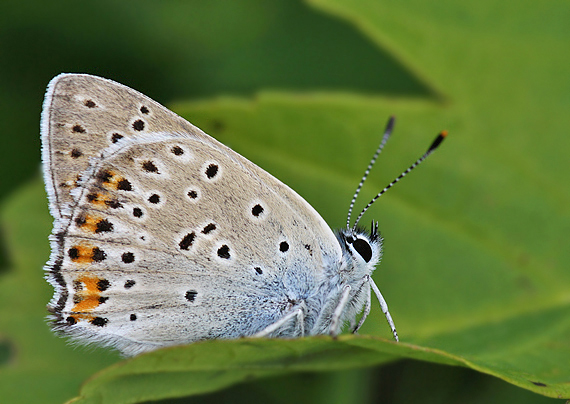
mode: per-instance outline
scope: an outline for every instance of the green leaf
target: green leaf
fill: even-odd
[[[75,403],[135,403],[143,401],[202,394],[215,391],[233,384],[262,377],[274,376],[295,372],[327,372],[374,365],[399,356],[403,356],[453,365],[469,366],[486,373],[493,374],[519,386],[534,390],[538,386],[517,372],[505,373],[441,351],[405,343],[388,342],[374,337],[341,336],[336,340],[326,337],[315,337],[296,340],[255,340],[247,339],[235,341],[208,341],[184,347],[168,348],[122,362],[101,372],[83,386],[82,395],[76,399]]]

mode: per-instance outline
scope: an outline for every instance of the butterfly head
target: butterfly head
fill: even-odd
[[[358,273],[357,276],[360,277],[370,275],[380,260],[382,255],[382,238],[378,231],[378,223],[373,221],[370,232],[360,227],[353,229],[342,229],[337,232],[337,236],[344,254],[348,262],[352,263],[348,269]]]

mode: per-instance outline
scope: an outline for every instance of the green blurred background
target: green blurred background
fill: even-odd
[[[380,161],[362,200],[370,197],[422,153],[439,130],[450,129],[451,136],[437,153],[367,217],[379,219],[389,249],[381,270],[387,286],[380,284],[402,336],[432,347],[443,341],[467,341],[480,324],[501,324],[500,328],[480,332],[504,344],[503,353],[515,345],[510,336],[525,334],[527,326],[501,326],[521,313],[540,314],[536,324],[525,322],[531,330],[551,330],[535,337],[555,347],[553,356],[569,358],[567,341],[570,298],[569,216],[570,90],[568,49],[570,9],[559,2],[523,2],[481,3],[407,1],[395,6],[382,1],[287,1],[283,0],[91,2],[7,0],[0,4],[0,167],[0,204],[9,205],[24,192],[31,208],[43,215],[36,231],[18,234],[29,246],[37,270],[13,281],[22,291],[4,288],[0,321],[0,375],[11,382],[0,384],[10,402],[28,402],[37,393],[44,403],[61,402],[77,395],[80,382],[96,371],[121,359],[115,353],[83,348],[74,349],[50,334],[41,317],[52,290],[41,278],[41,265],[48,257],[49,216],[40,184],[39,118],[46,84],[60,72],[92,73],[123,83],[166,105],[298,190],[333,227],[342,225],[351,194],[380,137],[388,114],[397,113],[396,135]],[[255,381],[207,396],[164,401],[173,403],[208,402],[409,403],[538,403],[555,401],[469,369],[401,359],[376,368],[316,374],[312,373]],[[10,225],[3,223],[0,235],[0,292],[22,264],[11,241]],[[365,332],[389,335],[378,310]],[[69,354],[76,358],[65,368],[54,364]],[[564,371],[552,370],[559,383],[570,383]],[[20,209],[21,224],[37,216]],[[553,323],[561,329],[551,340]],[[539,358],[542,348],[530,348]],[[513,354],[530,357],[522,349]],[[52,356],[42,354],[57,348]]]

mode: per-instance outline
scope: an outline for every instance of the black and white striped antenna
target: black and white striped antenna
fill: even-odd
[[[351,230],[354,232],[360,220],[364,214],[372,205],[375,201],[410,172],[420,164],[431,154],[436,150],[448,134],[447,131],[442,131],[434,140],[426,152],[408,168],[382,190],[366,205],[357,218]],[[377,158],[391,134],[394,124],[395,119],[393,115],[388,122],[382,139],[380,144],[368,166],[359,184],[351,202],[349,209],[347,221],[347,229],[350,229],[350,220],[353,207],[357,197],[369,173]]]
[[[380,144],[377,149],[368,166],[355,192],[350,204],[348,212],[347,223],[347,229],[351,228],[350,227],[350,221],[353,208],[360,191],[371,170],[383,148],[387,141],[391,135],[394,126],[395,118],[394,116],[391,116],[388,121]]]

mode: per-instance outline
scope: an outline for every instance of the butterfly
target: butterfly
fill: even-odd
[[[391,133],[395,121],[391,117],[382,140],[351,202],[346,228],[333,232],[316,210],[285,184],[156,102],[134,90],[110,80],[84,74],[60,74],[50,81],[44,102],[41,124],[43,173],[54,225],[50,240],[52,252],[45,267],[47,280],[56,290],[48,308],[53,329],[77,341],[116,348],[128,356],[166,346],[185,344],[205,339],[251,337],[298,337],[322,334],[337,335],[348,321],[356,332],[370,313],[372,292],[377,296],[395,339],[399,339],[386,303],[371,276],[383,253],[377,222],[367,231],[356,226],[365,211],[381,195],[433,152],[447,135],[443,131],[421,158],[374,198],[351,226],[350,217],[355,200],[370,170]]]

